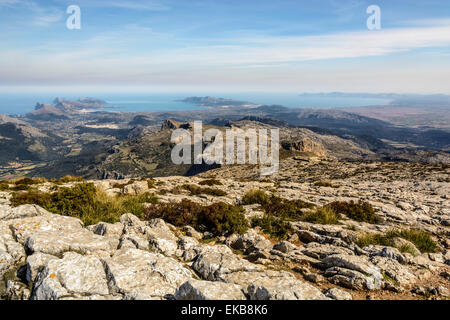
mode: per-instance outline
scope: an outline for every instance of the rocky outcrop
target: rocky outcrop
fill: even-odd
[[[191,280],[186,282],[178,288],[174,296],[176,300],[246,300],[246,296],[244,294],[243,287],[238,285],[220,282],[216,282],[193,280]]]
[[[126,299],[138,300],[157,299],[161,299],[174,295],[177,288],[186,281],[191,280],[193,276],[192,272],[185,268],[181,263],[174,259],[166,257],[160,254],[136,249],[120,249],[109,259],[103,260],[110,290],[114,293],[124,295]]]
[[[450,213],[447,209],[448,197],[432,183],[427,186],[428,193],[408,195],[415,192],[406,184],[390,183],[392,190],[378,188],[379,184],[360,183],[358,190],[342,181],[339,188],[321,187],[309,182],[299,183],[288,180],[274,182],[221,179],[221,188],[228,193],[220,199],[231,204],[239,203],[246,191],[253,189],[266,189],[285,199],[301,199],[320,206],[335,200],[342,201],[356,200],[362,195],[372,203],[382,222],[375,224],[360,222],[342,217],[339,225],[324,225],[299,221],[292,222],[293,233],[283,241],[274,241],[258,227],[248,229],[245,233],[216,237],[202,226],[197,230],[189,226],[176,227],[160,219],[145,221],[130,213],[119,216],[115,223],[102,222],[86,227],[79,219],[52,214],[34,204],[11,208],[11,192],[0,192],[0,296],[7,299],[66,300],[160,299],[199,300],[229,299],[234,300],[250,299],[255,300],[285,299],[290,300],[345,300],[358,299],[368,294],[372,297],[393,297],[397,294],[414,299],[422,298],[445,299],[449,289],[450,245],[446,228],[442,223]],[[125,194],[136,195],[145,192],[157,192],[160,185],[166,190],[187,184],[201,184],[203,178],[172,177],[157,179],[155,186],[149,189],[147,181],[95,181],[95,185],[109,195]],[[376,245],[358,246],[361,235],[373,234],[382,235],[395,228],[415,228],[427,231],[437,242],[436,253],[419,252],[422,247],[402,238],[393,238],[388,246]],[[161,202],[178,201],[184,198],[206,205],[217,202],[218,197],[165,192],[158,196]],[[244,205],[247,220],[263,216],[262,208],[258,205]],[[427,184],[420,184],[413,187],[423,190]],[[52,184],[48,183],[38,188],[50,188]],[[308,167],[310,172],[318,168]],[[389,194],[394,193],[401,201]]]

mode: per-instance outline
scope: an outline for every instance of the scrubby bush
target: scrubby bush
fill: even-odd
[[[269,200],[269,196],[262,190],[256,189],[252,189],[245,194],[242,200],[244,204],[250,205],[253,204],[258,204],[263,205],[267,204]]]
[[[48,181],[44,178],[32,178],[26,177],[17,180],[13,182],[13,186],[8,188],[9,190],[14,191],[20,191],[29,190],[33,188],[33,186],[39,184],[47,182]]]
[[[0,181],[0,191],[4,191],[9,190],[9,183],[5,181]]]
[[[322,207],[324,208],[319,208],[313,211],[311,211],[303,215],[300,219],[301,220],[307,222],[314,223],[318,224],[331,225],[339,224],[339,220],[340,216],[334,212],[334,211],[327,207]]]
[[[206,187],[204,188],[191,184],[186,184],[181,187],[181,188],[190,192],[191,195],[201,195],[222,196],[226,196],[227,194],[226,192],[220,189],[210,188]]]
[[[430,234],[422,230],[405,229],[398,231],[390,231],[390,237],[398,237],[402,238],[411,242],[422,252],[433,253],[438,251],[437,243],[433,239]]]
[[[31,186],[29,185],[34,185],[47,182],[48,181],[44,178],[32,178],[26,177],[15,181],[15,185],[26,185]]]
[[[200,182],[199,181],[199,185],[213,186],[216,185],[223,185],[219,180],[215,179],[206,179],[204,180]]]
[[[156,218],[160,218],[178,227],[189,225],[200,231],[209,231],[216,235],[220,235],[236,233],[242,234],[246,232],[248,228],[248,223],[243,213],[243,207],[231,205],[221,202],[212,204],[208,206],[204,206],[189,200],[185,199],[178,203],[162,203],[150,206],[145,212],[145,219],[149,220]]]
[[[353,220],[361,222],[365,222],[373,224],[378,224],[381,220],[375,213],[375,211],[371,204],[367,202],[359,201],[357,204],[353,201],[348,202],[337,201],[326,205],[337,214],[342,214]]]
[[[284,219],[293,221],[298,220],[303,216],[302,209],[308,208],[309,209],[313,209],[314,205],[301,200],[289,200],[274,196],[269,198],[268,202],[262,205],[262,207],[266,214],[273,215],[279,218],[283,218]]]
[[[243,207],[230,205],[223,202],[219,202],[205,207],[196,218],[196,225],[200,226],[204,226],[206,230],[218,235],[229,234],[244,234],[247,230],[249,226],[248,222],[243,213],[244,211]]]
[[[402,238],[409,241],[415,245],[417,249],[424,253],[433,253],[438,251],[437,243],[433,239],[430,234],[422,230],[405,229],[403,230],[391,230],[384,234],[366,234],[359,237],[357,243],[358,246],[363,247],[371,245],[394,246],[394,238]],[[413,248],[404,245],[398,249],[403,252],[414,252]]]
[[[12,206],[15,207],[25,204],[35,204],[47,209],[50,207],[52,200],[51,193],[46,193],[40,192],[33,190],[25,192],[14,192],[10,200]]]
[[[134,196],[128,195],[118,196],[112,197],[96,189],[92,183],[82,183],[69,188],[66,187],[58,189],[55,193],[49,193],[32,190],[24,192],[14,192],[11,198],[11,205],[16,206],[24,204],[36,204],[51,212],[67,216],[76,217],[80,219],[87,225],[95,224],[101,221],[112,223],[117,222],[122,214],[127,213],[132,213],[141,218],[144,212],[144,203],[156,203],[158,200],[154,195],[146,194]]]
[[[112,184],[112,188],[122,189],[124,187],[128,185],[134,184],[133,183],[137,180],[133,179],[131,179],[126,182],[116,182]]]
[[[293,229],[289,222],[283,220],[283,219],[275,217],[272,215],[265,214],[262,218],[252,218],[252,227],[260,227],[263,231],[265,233],[270,235],[270,237],[281,240],[286,240],[290,237],[293,232]]]
[[[58,179],[52,179],[50,180],[51,182],[56,184],[59,185],[67,183],[76,182],[82,182],[85,180],[81,177],[74,176],[68,175],[67,175],[63,177]]]

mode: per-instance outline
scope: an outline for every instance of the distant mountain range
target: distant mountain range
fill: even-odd
[[[186,100],[218,107],[192,111],[154,112],[109,112],[103,108],[105,101],[93,98],[82,98],[75,100],[56,98],[51,105],[37,104],[34,111],[22,116],[11,117],[0,115],[0,147],[2,151],[0,158],[0,177],[10,175],[33,175],[50,177],[71,174],[94,178],[147,176],[197,173],[209,167],[172,166],[170,160],[170,131],[183,124],[202,119],[205,125],[224,129],[231,126],[247,125],[279,127],[284,138],[284,146],[290,150],[310,146],[341,159],[362,160],[435,161],[447,163],[450,149],[450,132],[433,126],[423,127],[398,126],[386,121],[338,109],[296,109],[275,105],[254,105],[242,108],[242,101],[210,97],[191,97]],[[11,162],[20,167],[22,171],[10,167]],[[39,167],[28,166],[30,161]],[[225,103],[228,108],[220,108]],[[303,137],[309,138],[303,142]]]
[[[330,93],[304,93],[300,94],[301,97],[312,98],[316,97],[339,98],[367,98],[382,99],[391,100],[390,104],[405,105],[415,105],[422,104],[445,105],[450,106],[450,95],[440,94],[407,94],[385,93],[356,93],[334,92]]]
[[[201,106],[235,106],[250,105],[254,105],[256,104],[250,102],[233,100],[233,99],[218,98],[208,96],[204,97],[189,97],[179,101],[189,103]]]

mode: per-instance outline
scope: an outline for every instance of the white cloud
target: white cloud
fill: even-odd
[[[388,85],[400,91],[402,87],[410,87],[412,91],[424,87],[445,88],[450,80],[450,71],[447,64],[438,68],[427,61],[419,61],[424,66],[418,70],[413,66],[402,67],[378,65],[376,69],[367,70],[359,67],[357,58],[385,56],[395,53],[404,53],[423,48],[450,48],[450,25],[411,28],[385,29],[378,31],[366,31],[294,37],[268,37],[215,39],[209,43],[228,43],[228,45],[209,45],[207,40],[195,46],[189,43],[189,39],[184,39],[178,48],[149,47],[143,50],[136,46],[140,27],[135,25],[131,25],[114,40],[114,34],[109,32],[103,42],[101,35],[89,41],[67,45],[60,43],[56,46],[46,43],[44,47],[0,53],[0,83],[67,83],[120,84],[141,85],[148,84],[169,85],[196,84],[201,85],[272,86],[276,81],[276,86],[306,86],[314,84],[332,87],[333,82],[342,91],[344,84],[367,86],[373,88]],[[329,63],[335,68],[335,73],[330,75],[324,68],[318,67],[304,68],[306,62],[333,59],[349,59],[344,62]],[[146,35],[141,38],[151,44],[147,37],[152,33],[150,28],[144,28]],[[132,37],[132,46],[126,46]],[[301,67],[295,67],[295,63],[300,63]],[[388,91],[389,88],[379,88]]]

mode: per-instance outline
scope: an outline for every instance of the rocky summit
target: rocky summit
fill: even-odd
[[[271,177],[257,178],[249,166],[236,166],[212,170],[195,177],[168,177],[151,179],[85,181],[75,178],[62,180],[28,179],[3,183],[0,195],[0,291],[2,299],[59,300],[148,300],[271,300],[434,299],[448,299],[450,286],[449,197],[449,168],[442,165],[417,165],[405,163],[350,163],[321,160],[296,162],[292,159],[282,163],[279,173]],[[70,192],[85,192],[76,199],[71,200]]]

